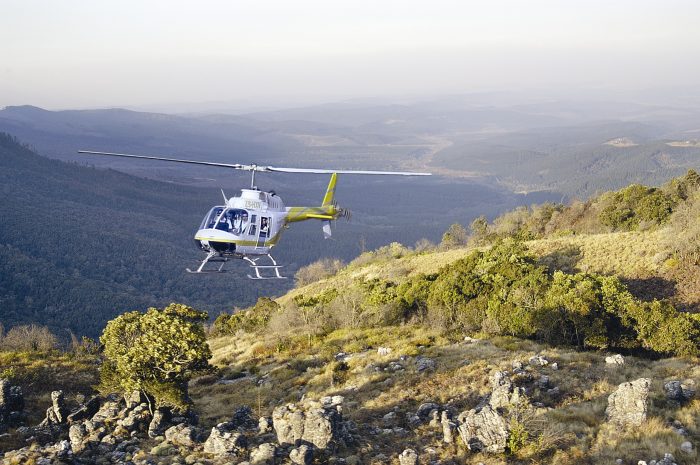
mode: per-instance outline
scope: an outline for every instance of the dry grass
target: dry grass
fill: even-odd
[[[656,361],[628,356],[623,367],[610,367],[603,362],[606,354],[558,349],[528,341],[511,338],[499,338],[474,344],[453,341],[436,331],[415,326],[404,326],[368,330],[340,330],[314,340],[313,344],[275,351],[272,337],[219,338],[211,341],[215,363],[224,371],[247,371],[250,376],[232,384],[193,385],[191,392],[204,423],[208,425],[227,418],[238,406],[248,405],[261,414],[267,415],[280,403],[337,394],[345,396],[345,415],[356,422],[365,441],[359,454],[365,464],[371,456],[382,453],[391,458],[409,446],[419,451],[432,447],[437,453],[436,458],[456,460],[460,463],[613,463],[618,457],[629,463],[663,457],[666,452],[674,453],[679,464],[696,463],[697,456],[683,454],[678,448],[685,439],[700,445],[700,399],[682,407],[665,400],[662,384],[671,379],[693,380],[700,387],[700,370],[697,359],[670,358]],[[470,454],[461,444],[443,445],[440,431],[424,425],[414,429],[407,424],[406,413],[415,411],[422,402],[435,402],[452,407],[457,412],[474,407],[489,390],[489,375],[496,370],[509,370],[514,360],[524,362],[537,353],[558,364],[558,371],[548,367],[526,367],[535,380],[545,373],[562,394],[553,397],[533,387],[529,394],[532,401],[545,404],[525,422],[531,437],[526,446],[515,455],[493,456]],[[608,397],[620,383],[649,376],[653,381],[649,419],[645,427],[619,432],[606,426],[604,413]],[[434,373],[418,373],[415,362],[417,356],[433,358],[438,364]],[[348,352],[347,369],[340,378],[334,378],[335,353]],[[679,420],[689,432],[688,438],[679,437],[671,428],[672,420]],[[404,435],[372,433],[373,428],[384,428],[405,427]],[[394,422],[386,425],[382,417],[393,410],[397,414]],[[394,372],[387,369],[392,361],[401,363],[406,369]],[[382,356],[377,353],[377,346],[391,347],[391,354]],[[421,459],[427,463],[430,456],[423,452]]]

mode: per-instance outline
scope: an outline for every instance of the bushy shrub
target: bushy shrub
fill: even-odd
[[[678,200],[658,189],[637,184],[633,184],[625,188],[602,197],[601,202],[604,206],[599,216],[601,223],[615,230],[634,230],[643,222],[654,224],[662,224],[668,221]]]
[[[104,393],[118,392],[129,393],[137,390],[143,393],[158,406],[164,406],[180,409],[186,409],[190,403],[187,393],[187,383],[192,376],[208,368],[208,363],[211,353],[206,341],[203,325],[207,318],[206,312],[200,312],[181,304],[171,304],[164,309],[150,308],[145,313],[134,311],[125,313],[107,323],[100,340],[104,347],[104,360],[100,372],[100,390]]]
[[[301,268],[295,273],[295,282],[297,286],[302,286],[325,279],[334,275],[345,266],[344,262],[342,260],[330,258],[324,258]]]
[[[440,246],[446,248],[458,247],[467,245],[469,239],[469,235],[466,229],[462,225],[458,223],[454,223],[446,230],[442,237],[441,241]]]
[[[629,307],[629,315],[634,320],[634,324],[639,340],[645,348],[661,353],[677,355],[698,355],[700,344],[700,322],[696,316],[678,312],[668,301],[656,301],[650,302],[639,302]]]
[[[49,351],[57,347],[58,341],[55,335],[46,327],[33,324],[28,325],[21,325],[13,327],[3,336],[0,333],[0,349],[12,351]]]
[[[260,297],[254,306],[247,309],[235,309],[233,314],[222,313],[214,320],[212,331],[214,335],[233,335],[240,331],[247,332],[254,332],[264,328],[270,320],[273,314],[279,310],[279,304],[272,299],[265,297]]]

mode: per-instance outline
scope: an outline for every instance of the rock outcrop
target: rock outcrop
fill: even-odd
[[[16,418],[18,418],[24,407],[24,399],[22,391],[20,387],[11,385],[9,380],[0,378],[0,427],[7,423],[13,423]]]
[[[506,421],[497,411],[489,405],[487,405],[478,410],[474,409],[464,412],[459,415],[458,420],[459,425],[458,430],[461,438],[465,445],[472,451],[483,451],[491,453],[499,453],[505,451],[508,435],[508,430]]]
[[[651,384],[651,380],[647,378],[641,378],[637,380],[620,384],[615,392],[608,397],[608,406],[606,410],[606,415],[609,422],[622,426],[630,425],[635,426],[641,425],[646,419],[647,415],[649,389]]]
[[[47,409],[45,418],[40,424],[39,426],[59,425],[67,422],[68,413],[63,392],[59,390],[51,392],[51,397],[52,405]]]
[[[493,390],[489,400],[489,405],[495,409],[507,409],[527,401],[524,389],[520,387],[515,386],[509,377],[508,372],[502,371],[496,371],[491,377],[490,382]]]
[[[247,446],[247,438],[242,434],[234,430],[234,425],[232,421],[228,423],[221,423],[212,428],[211,432],[203,447],[204,452],[218,456],[235,455],[241,454]]]
[[[321,450],[335,447],[344,443],[347,434],[342,417],[340,404],[336,405],[326,403],[319,407],[306,408],[292,404],[275,408],[272,415],[273,425],[280,445],[293,445],[297,446],[303,443],[311,444]]]

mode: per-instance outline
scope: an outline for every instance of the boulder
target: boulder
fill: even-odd
[[[424,403],[420,404],[415,414],[422,419],[420,420],[427,420],[431,415],[433,411],[438,411],[440,407],[437,403],[429,402]]]
[[[131,409],[143,403],[148,403],[148,400],[144,394],[139,390],[133,390],[129,395],[125,395],[124,398],[126,405],[126,409]]]
[[[340,411],[340,406],[330,407],[310,408],[306,410],[294,404],[290,404],[275,408],[272,415],[273,425],[280,445],[299,445],[302,441],[312,444],[319,449],[324,449],[342,442],[345,434],[345,429]]]
[[[622,426],[630,425],[635,426],[641,425],[646,419],[648,406],[649,389],[651,384],[651,380],[647,378],[641,378],[637,380],[620,384],[616,390],[608,398],[608,406],[606,410],[606,415],[609,422]]]
[[[615,355],[605,357],[605,363],[609,365],[616,366],[620,366],[625,364],[625,360],[623,356],[620,354],[613,354]]]
[[[416,368],[417,372],[432,371],[436,369],[436,363],[434,359],[423,357],[419,357],[416,361]]]
[[[256,423],[253,417],[253,413],[251,408],[247,406],[242,406],[235,410],[233,414],[230,422],[233,428],[239,428],[251,429],[255,427]]]
[[[529,359],[528,364],[534,366],[546,366],[550,363],[549,362],[546,358],[540,355],[535,355]]]
[[[693,451],[693,444],[689,441],[684,441],[680,446],[680,450],[685,453],[690,455]]]
[[[197,442],[196,439],[197,435],[195,429],[190,426],[183,423],[168,428],[165,432],[165,438],[173,444],[190,448],[195,446]]]
[[[251,452],[250,457],[250,465],[273,465],[275,462],[276,446],[271,443],[263,443]]]
[[[415,450],[411,449],[405,449],[399,456],[399,461],[400,465],[418,465],[418,455]]]
[[[102,424],[108,420],[117,419],[120,411],[118,402],[113,400],[109,400],[104,402],[97,412],[93,416],[91,421],[96,424]]]
[[[508,430],[506,421],[496,410],[489,405],[486,405],[479,410],[475,409],[460,414],[458,420],[460,424],[458,430],[461,438],[466,446],[473,451],[483,451],[491,453],[500,453],[505,451],[508,435]]]
[[[269,417],[264,417],[264,416],[259,418],[258,425],[258,429],[260,434],[265,434],[271,431],[272,429],[272,419]]]
[[[693,398],[695,394],[695,390],[691,387],[690,383],[683,383],[677,380],[673,380],[668,382],[664,384],[664,390],[667,398],[670,400],[682,403],[687,401]]]
[[[232,431],[235,423],[231,422],[229,423],[221,423],[213,427],[208,439],[205,441],[203,449],[205,453],[221,456],[238,454],[247,447],[247,441],[245,436],[238,432]]]
[[[303,431],[302,440],[306,441],[321,449],[327,448],[340,439],[342,426],[342,416],[334,409],[327,409],[317,408],[307,411]]]
[[[293,449],[289,452],[289,458],[294,464],[301,465],[310,465],[313,460],[313,448],[305,444]]]

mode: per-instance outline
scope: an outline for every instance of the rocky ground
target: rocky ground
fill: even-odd
[[[28,426],[20,387],[1,381],[0,414],[5,435],[12,435],[22,447],[3,453],[2,464],[204,464],[354,464],[559,463],[690,464],[698,462],[696,447],[700,444],[700,403],[694,392],[700,377],[697,360],[670,359],[654,360],[618,355],[558,350],[515,339],[444,341],[411,335],[404,327],[402,336],[389,332],[384,335],[389,344],[370,348],[358,344],[358,336],[333,355],[331,363],[313,364],[320,357],[310,349],[296,352],[263,353],[260,341],[237,340],[234,358],[230,341],[212,340],[218,373],[192,381],[190,389],[194,402],[193,414],[181,417],[161,408],[153,411],[140,395],[84,398],[80,406],[68,409],[64,392],[54,390],[43,421]]]

